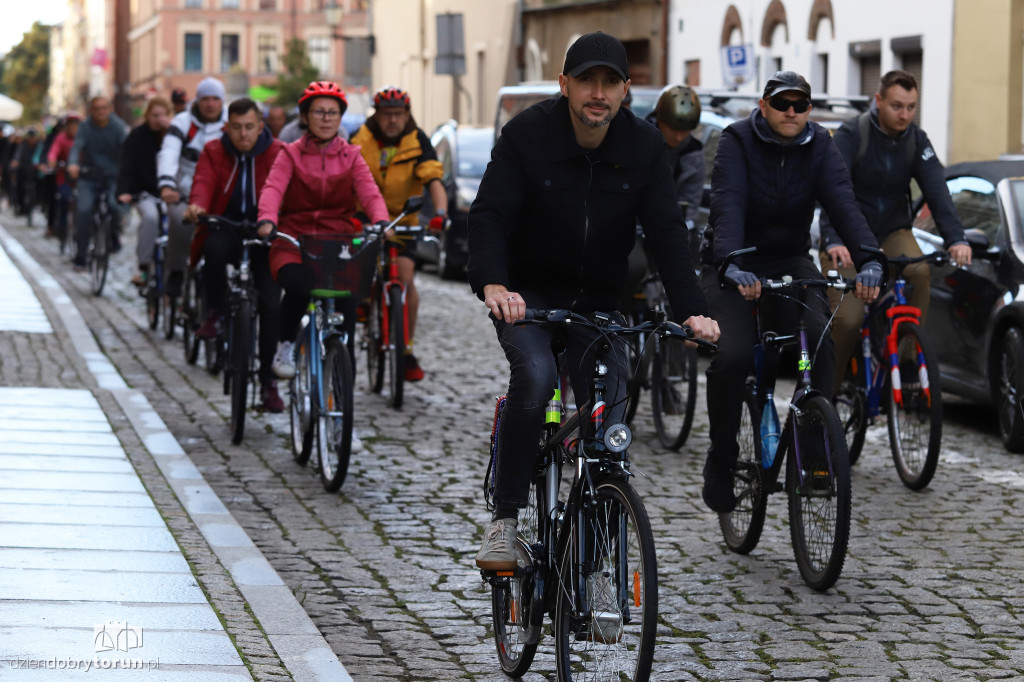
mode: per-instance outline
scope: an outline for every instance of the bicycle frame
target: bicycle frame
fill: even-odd
[[[401,343],[401,348],[405,348],[408,343],[409,325],[409,314],[407,302],[407,289],[399,277],[398,261],[401,242],[395,239],[388,239],[381,251],[378,273],[380,280],[378,287],[381,295],[381,305],[384,312],[381,317],[381,350],[390,349],[397,343]],[[400,289],[403,312],[404,330],[402,339],[391,339],[390,316],[387,312],[390,306],[388,293],[394,288]],[[396,232],[410,233],[419,230],[419,228],[404,228],[400,226],[394,226]]]

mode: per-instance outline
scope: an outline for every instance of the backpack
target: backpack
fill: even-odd
[[[871,125],[870,116],[870,112],[864,112],[859,117],[858,124],[860,136],[860,143],[853,162],[853,168],[861,163],[866,156],[870,140],[870,131]],[[905,144],[908,163],[913,164],[913,159],[916,153],[916,134],[911,136],[910,144]]]

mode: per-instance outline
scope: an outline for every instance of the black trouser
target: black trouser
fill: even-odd
[[[564,334],[567,366],[578,406],[590,399],[590,382],[594,368],[594,343],[599,333],[583,324],[553,328],[530,325],[516,326],[494,319],[497,335],[510,366],[509,385],[497,440],[494,501],[496,507],[526,507],[533,467],[548,402],[553,396],[558,369],[552,350],[553,333]],[[622,421],[625,410],[628,352],[624,340],[616,339],[612,351],[604,358],[609,371],[606,377],[606,424]],[[535,306],[537,302],[527,298],[529,306]]]
[[[711,443],[709,460],[721,466],[734,464],[738,453],[736,436],[739,429],[745,380],[752,372],[757,329],[752,302],[744,300],[736,288],[731,285],[721,290],[717,273],[713,267],[705,265],[701,273],[701,285],[708,303],[711,317],[718,322],[721,332],[717,350],[707,371],[707,404]],[[798,305],[793,301],[769,294],[764,289],[759,303],[764,329],[786,333],[795,333],[798,321]],[[811,310],[803,310],[810,350],[812,354],[831,314],[824,290],[807,290],[805,301]],[[834,357],[832,337],[826,334],[817,353],[812,359],[812,385],[831,400]],[[810,258],[799,257],[773,264],[772,269],[755,272],[760,276],[779,277],[785,274],[798,278],[822,278]]]
[[[268,253],[266,248],[250,246],[250,270],[258,296],[260,380],[263,385],[275,379],[272,364],[276,348],[281,317],[281,290],[270,274]],[[238,267],[243,246],[239,235],[231,230],[210,230],[203,247],[204,263],[203,271],[205,298],[207,310],[225,313],[227,309],[227,283],[226,268],[229,262]]]
[[[306,312],[311,298],[311,292],[314,286],[313,271],[308,267],[298,263],[283,265],[277,272],[277,281],[285,292],[281,305],[281,318],[279,340],[291,342],[296,341],[303,316]],[[344,315],[343,328],[348,338],[348,348],[354,368],[356,359],[354,349],[356,310],[356,301],[350,297],[335,298],[335,309]]]

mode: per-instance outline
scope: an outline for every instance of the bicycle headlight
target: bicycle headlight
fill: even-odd
[[[604,438],[604,444],[608,450],[615,453],[619,453],[628,449],[632,441],[632,435],[628,426],[623,423],[617,423],[606,428]]]

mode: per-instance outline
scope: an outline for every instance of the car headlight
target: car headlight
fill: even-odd
[[[476,191],[472,189],[463,187],[458,189],[456,193],[456,210],[463,212],[468,212],[472,203],[475,199]]]
[[[604,444],[608,450],[615,453],[619,453],[628,449],[632,440],[632,435],[628,426],[623,423],[617,423],[606,428],[604,438]]]

